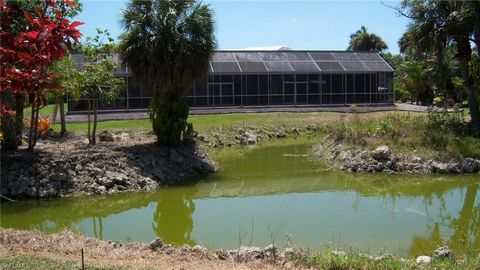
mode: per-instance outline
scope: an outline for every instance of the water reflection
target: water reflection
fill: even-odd
[[[329,241],[340,237],[345,243],[373,250],[384,249],[402,255],[417,255],[429,252],[441,244],[447,244],[456,251],[473,247],[480,251],[480,195],[478,191],[480,180],[478,176],[433,176],[425,177],[333,173],[308,157],[310,145],[295,143],[267,146],[237,151],[221,151],[214,156],[222,166],[220,172],[201,183],[194,185],[167,188],[152,192],[127,193],[103,197],[69,198],[56,200],[32,201],[1,204],[0,226],[54,232],[67,228],[102,239],[147,242],[158,236],[172,244],[201,244],[216,248],[220,247],[233,248],[238,246],[239,228],[248,231],[253,220],[255,224],[254,245],[263,245],[270,240],[265,228],[284,224],[284,231],[292,234],[297,245],[317,248]]]
[[[443,207],[437,214],[433,221],[434,225],[429,236],[413,236],[409,252],[412,255],[419,255],[432,250],[441,245],[445,244],[458,252],[464,252],[470,249],[480,250],[480,202],[476,202],[477,198],[478,186],[476,183],[467,185],[462,206],[456,218]],[[442,225],[450,229],[443,238],[440,228]]]
[[[195,210],[195,205],[193,200],[193,196],[197,190],[196,188],[190,188],[181,193],[175,192],[166,192],[160,195],[162,196],[155,196],[156,204],[156,209],[153,216],[152,228],[156,235],[162,238],[166,242],[178,245],[187,244],[192,246],[196,244],[192,239],[191,235],[193,228],[193,224],[192,215]]]

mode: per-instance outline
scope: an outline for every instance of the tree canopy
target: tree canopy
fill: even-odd
[[[360,51],[369,51],[380,52],[388,49],[386,42],[379,36],[373,33],[369,33],[366,28],[367,27],[363,26],[354,33],[350,35],[350,42],[347,50]]]

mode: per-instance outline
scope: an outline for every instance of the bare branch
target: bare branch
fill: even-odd
[[[387,4],[383,1],[379,2],[386,7],[387,7],[396,11],[397,15],[398,16],[402,16],[413,20],[417,20],[419,18],[412,15],[408,14],[403,11],[401,7],[396,6],[392,6],[388,4]]]

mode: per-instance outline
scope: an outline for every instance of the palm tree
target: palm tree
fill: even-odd
[[[350,42],[347,50],[366,51],[371,51],[380,52],[388,48],[387,44],[385,42],[382,38],[377,35],[372,33],[368,33],[367,28],[363,26],[354,33],[350,35]]]
[[[421,47],[423,43],[429,44],[426,49],[434,53],[437,63],[438,69],[442,69],[437,73],[440,75],[446,69],[441,66],[444,61],[445,50],[449,44],[455,44],[457,51],[455,58],[458,62],[461,76],[465,84],[467,91],[467,96],[473,130],[476,135],[480,134],[480,111],[478,102],[475,95],[475,75],[469,69],[469,64],[472,57],[472,50],[470,42],[470,36],[476,36],[475,41],[479,38],[477,34],[480,30],[476,20],[480,15],[476,13],[480,8],[476,2],[454,1],[437,1],[433,0],[425,1],[403,0],[399,12],[412,20],[409,28],[416,32],[415,37],[412,41]],[[437,76],[436,80],[437,84],[440,89],[445,89],[446,87],[444,76]]]
[[[123,12],[122,25],[126,32],[120,37],[119,52],[122,58],[123,63],[129,67],[136,81],[146,88],[154,89],[155,96],[151,101],[149,112],[151,121],[159,143],[164,144],[178,144],[187,133],[188,105],[183,94],[191,88],[196,80],[202,80],[207,75],[209,60],[213,54],[216,46],[214,31],[213,13],[208,5],[198,3],[194,0],[132,0]]]
[[[414,96],[417,104],[419,103],[419,98],[421,93],[425,88],[427,83],[428,77],[426,70],[426,64],[422,61],[417,61],[411,60],[405,62],[402,66],[405,75],[402,79],[403,84],[404,84],[406,89]],[[413,98],[412,101],[413,103]]]

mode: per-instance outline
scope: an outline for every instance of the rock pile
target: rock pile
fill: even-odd
[[[430,174],[435,173],[448,174],[471,173],[478,173],[480,170],[480,161],[472,158],[440,160],[430,159],[426,159],[416,156],[395,155],[388,147],[384,145],[378,147],[372,151],[350,148],[340,144],[336,144],[326,139],[323,143],[315,148],[315,155],[320,158],[325,158],[329,161],[338,165],[341,170],[355,172],[366,172],[370,173],[379,172],[396,173],[419,174]]]
[[[171,185],[180,184],[195,176],[212,173],[216,168],[215,163],[199,148],[193,143],[189,143],[176,147],[161,147],[156,144],[153,136],[139,135],[135,138],[127,138],[124,134],[120,136],[112,136],[113,142],[109,139],[92,147],[77,139],[72,139],[62,143],[45,142],[33,153],[21,151],[13,152],[2,152],[1,163],[1,194],[9,198],[42,198],[55,197],[79,193],[104,195],[127,190],[151,190],[163,185]],[[104,138],[111,138],[107,134]]]

